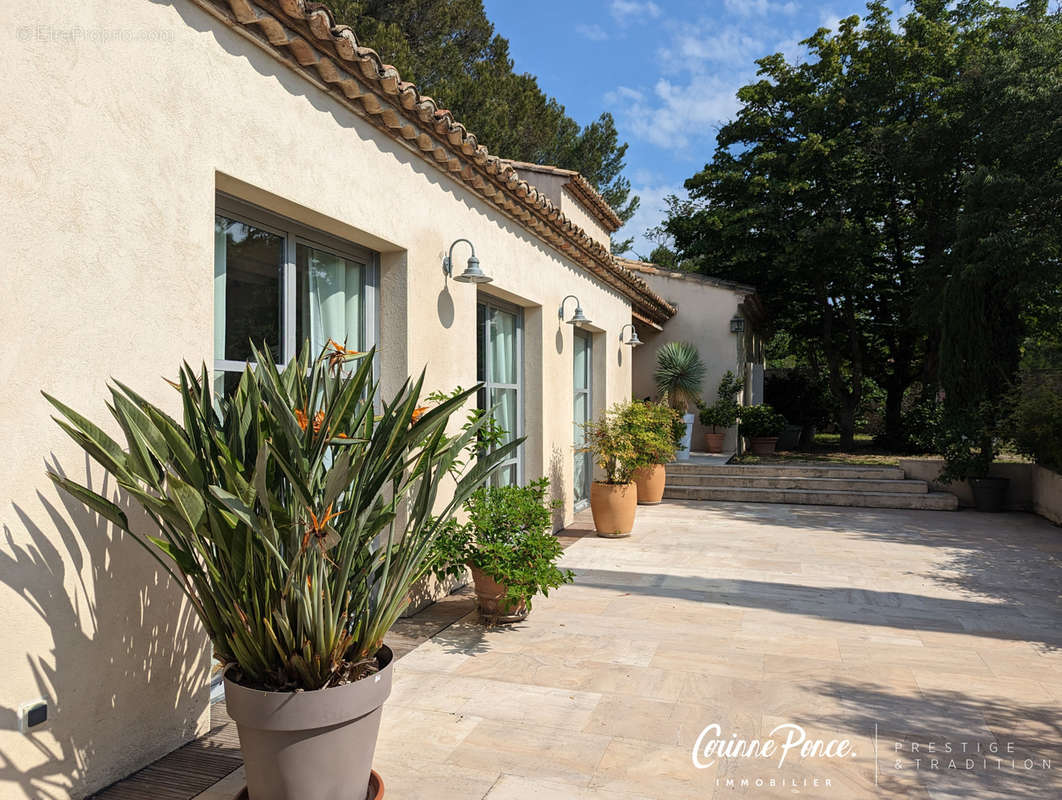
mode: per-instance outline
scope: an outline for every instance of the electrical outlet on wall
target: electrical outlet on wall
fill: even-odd
[[[40,698],[35,700],[24,703],[19,706],[18,711],[19,730],[23,733],[28,733],[31,729],[41,725],[47,721],[48,717],[48,705],[46,699]]]

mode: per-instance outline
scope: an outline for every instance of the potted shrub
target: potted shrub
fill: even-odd
[[[707,369],[693,344],[682,342],[668,342],[657,351],[657,368],[654,374],[655,383],[663,401],[669,405],[682,415],[686,428],[676,456],[677,460],[689,460],[694,416],[689,410],[691,406],[697,407],[700,398],[701,384]]]
[[[699,417],[702,425],[712,430],[705,433],[705,445],[708,453],[722,453],[724,443],[725,431],[736,424],[740,408],[737,402],[737,395],[743,390],[743,381],[735,377],[733,371],[727,371],[723,377],[717,390],[717,401],[710,406],[699,404]]]
[[[516,443],[486,453],[451,485],[447,477],[453,464],[475,442],[478,426],[447,435],[449,419],[476,390],[461,393],[431,408],[419,405],[423,378],[406,382],[393,399],[377,404],[371,354],[355,353],[331,342],[318,359],[311,358],[308,348],[279,373],[268,350],[252,348],[255,367],[248,366],[231,396],[214,397],[206,365],[197,376],[186,363],[179,373],[180,422],[120,383],[112,386],[110,408],[125,438],[122,446],[84,417],[52,397],[59,425],[111,475],[125,497],[141,507],[156,529],[152,535],[132,526],[119,505],[55,471],[48,475],[61,488],[142,544],[187,596],[210,637],[215,657],[224,665],[228,711],[237,723],[246,769],[249,796],[257,800],[380,796],[383,788],[371,768],[382,706],[390,691],[393,655],[382,639],[408,603],[409,587],[426,573],[431,544],[458,506],[487,478]],[[451,500],[438,496],[443,479],[454,488]]]
[[[463,504],[468,519],[463,524],[451,518],[433,544],[432,569],[439,580],[462,577],[467,566],[471,571],[481,615],[489,622],[512,622],[524,619],[531,610],[532,598],[539,594],[548,595],[549,590],[572,581],[573,573],[555,566],[563,551],[560,542],[552,533],[552,514],[559,502],[547,499],[549,480],[544,478],[523,486],[480,487]]]
[[[975,508],[979,511],[993,513],[1004,511],[1010,479],[989,474],[995,455],[995,441],[991,430],[984,420],[988,413],[986,407],[975,412],[965,409],[952,411],[946,414],[941,429],[941,449],[945,464],[939,479],[943,484],[965,480],[970,486]]]
[[[740,411],[740,433],[748,439],[750,452],[755,455],[769,455],[774,453],[778,437],[785,428],[786,422],[784,416],[774,410],[770,405],[760,404],[742,407]]]
[[[624,407],[619,421],[628,428],[641,465],[632,471],[632,478],[636,487],[637,503],[642,504],[656,504],[662,501],[666,480],[666,464],[674,458],[677,448],[675,432],[676,424],[683,433],[686,428],[678,412],[663,404],[647,402],[634,402]]]
[[[633,470],[644,465],[636,448],[636,441],[629,425],[623,424],[623,416],[631,403],[615,404],[601,419],[588,423],[586,427],[587,448],[591,451],[597,464],[605,474],[605,481],[594,481],[591,486],[590,501],[595,528],[599,536],[613,538],[629,536],[632,530],[637,506],[637,490],[631,479]]]

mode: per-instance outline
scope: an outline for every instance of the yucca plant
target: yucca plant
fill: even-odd
[[[390,402],[378,401],[379,386],[372,381],[374,353],[356,353],[332,342],[317,359],[307,349],[279,372],[266,349],[252,348],[255,366],[248,365],[231,397],[214,396],[205,365],[198,376],[184,363],[177,383],[183,414],[180,423],[121,383],[114,382],[108,407],[124,434],[124,447],[60,400],[44,395],[62,415],[54,420],[112,476],[126,497],[142,507],[157,530],[154,536],[137,529],[117,503],[58,473],[48,473],[56,484],[142,544],[181,587],[203,622],[220,662],[237,665],[240,682],[270,691],[311,690],[347,683],[374,671],[384,635],[407,606],[410,586],[426,572],[431,545],[442,526],[519,442],[493,449],[461,471],[451,497],[438,497],[441,483],[477,440],[479,422],[448,435],[448,422],[478,387],[449,396],[431,408],[419,405],[423,379],[407,380]]]
[[[654,375],[655,382],[663,400],[681,413],[685,413],[691,405],[697,405],[700,399],[702,382],[707,370],[696,348],[692,344],[685,342],[668,342],[657,351],[657,368]]]

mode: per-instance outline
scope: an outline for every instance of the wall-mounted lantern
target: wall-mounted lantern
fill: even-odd
[[[639,338],[636,329],[633,324],[629,323],[621,328],[619,336],[620,341],[630,347],[636,347],[644,343]],[[625,342],[624,340],[624,332],[627,328],[631,328],[631,334]]]
[[[730,321],[730,333],[745,333],[745,319],[739,315],[735,315]]]
[[[449,248],[449,254],[443,259],[443,270],[447,277],[451,277],[454,281],[469,283],[487,283],[492,282],[493,278],[482,271],[479,261],[475,253],[474,246],[469,240],[461,238],[455,241]],[[471,255],[468,260],[465,271],[457,276],[453,276],[453,262],[452,258],[454,247],[461,242],[468,243],[471,249]]]
[[[588,324],[592,321],[585,316],[579,300],[575,295],[568,295],[563,299],[558,311],[558,318],[564,319],[564,312],[565,304],[568,299],[574,299],[576,303],[576,307],[573,315],[571,319],[567,321],[570,325],[577,326],[584,324]]]

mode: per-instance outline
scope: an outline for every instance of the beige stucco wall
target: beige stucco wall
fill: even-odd
[[[638,273],[654,291],[677,308],[677,313],[658,331],[644,325],[638,325],[639,336],[645,344],[634,349],[633,384],[636,398],[658,398],[653,375],[656,368],[656,355],[659,348],[670,341],[684,341],[693,343],[708,369],[702,386],[702,396],[708,405],[715,401],[717,388],[722,377],[729,370],[741,377],[743,369],[741,336],[730,332],[730,320],[738,311],[745,294],[717,286],[691,275],[676,277],[670,274]],[[692,445],[694,451],[704,451],[704,433],[708,430],[697,419],[694,426]],[[723,447],[729,451],[737,449],[736,427],[727,432]]]
[[[564,188],[561,193],[561,199],[560,206],[563,213],[577,225],[583,228],[591,238],[609,248],[611,241],[609,232],[570,190]]]
[[[8,254],[4,287],[1,449],[0,629],[4,630],[1,659],[0,798],[81,796],[153,759],[205,726],[208,649],[198,625],[147,556],[57,493],[43,475],[44,464],[55,462],[74,477],[101,476],[53,424],[38,390],[47,389],[103,421],[106,378],[114,375],[162,403],[173,400],[162,380],[184,358],[196,363],[211,356],[214,192],[219,188],[381,252],[381,349],[383,386],[392,391],[406,374],[426,369],[429,390],[475,383],[475,285],[445,282],[440,259],[454,238],[470,238],[494,283],[485,288],[525,307],[527,476],[550,475],[566,505],[557,523],[571,518],[572,432],[572,328],[556,318],[561,297],[575,293],[595,325],[597,407],[631,396],[630,359],[615,337],[631,316],[628,303],[451,179],[341,106],[278,61],[186,0],[170,4],[129,0],[41,1],[8,16],[20,27],[0,52],[6,91],[0,133],[0,196],[4,196]],[[52,702],[50,721],[29,738],[14,730],[17,704],[43,695]]]

